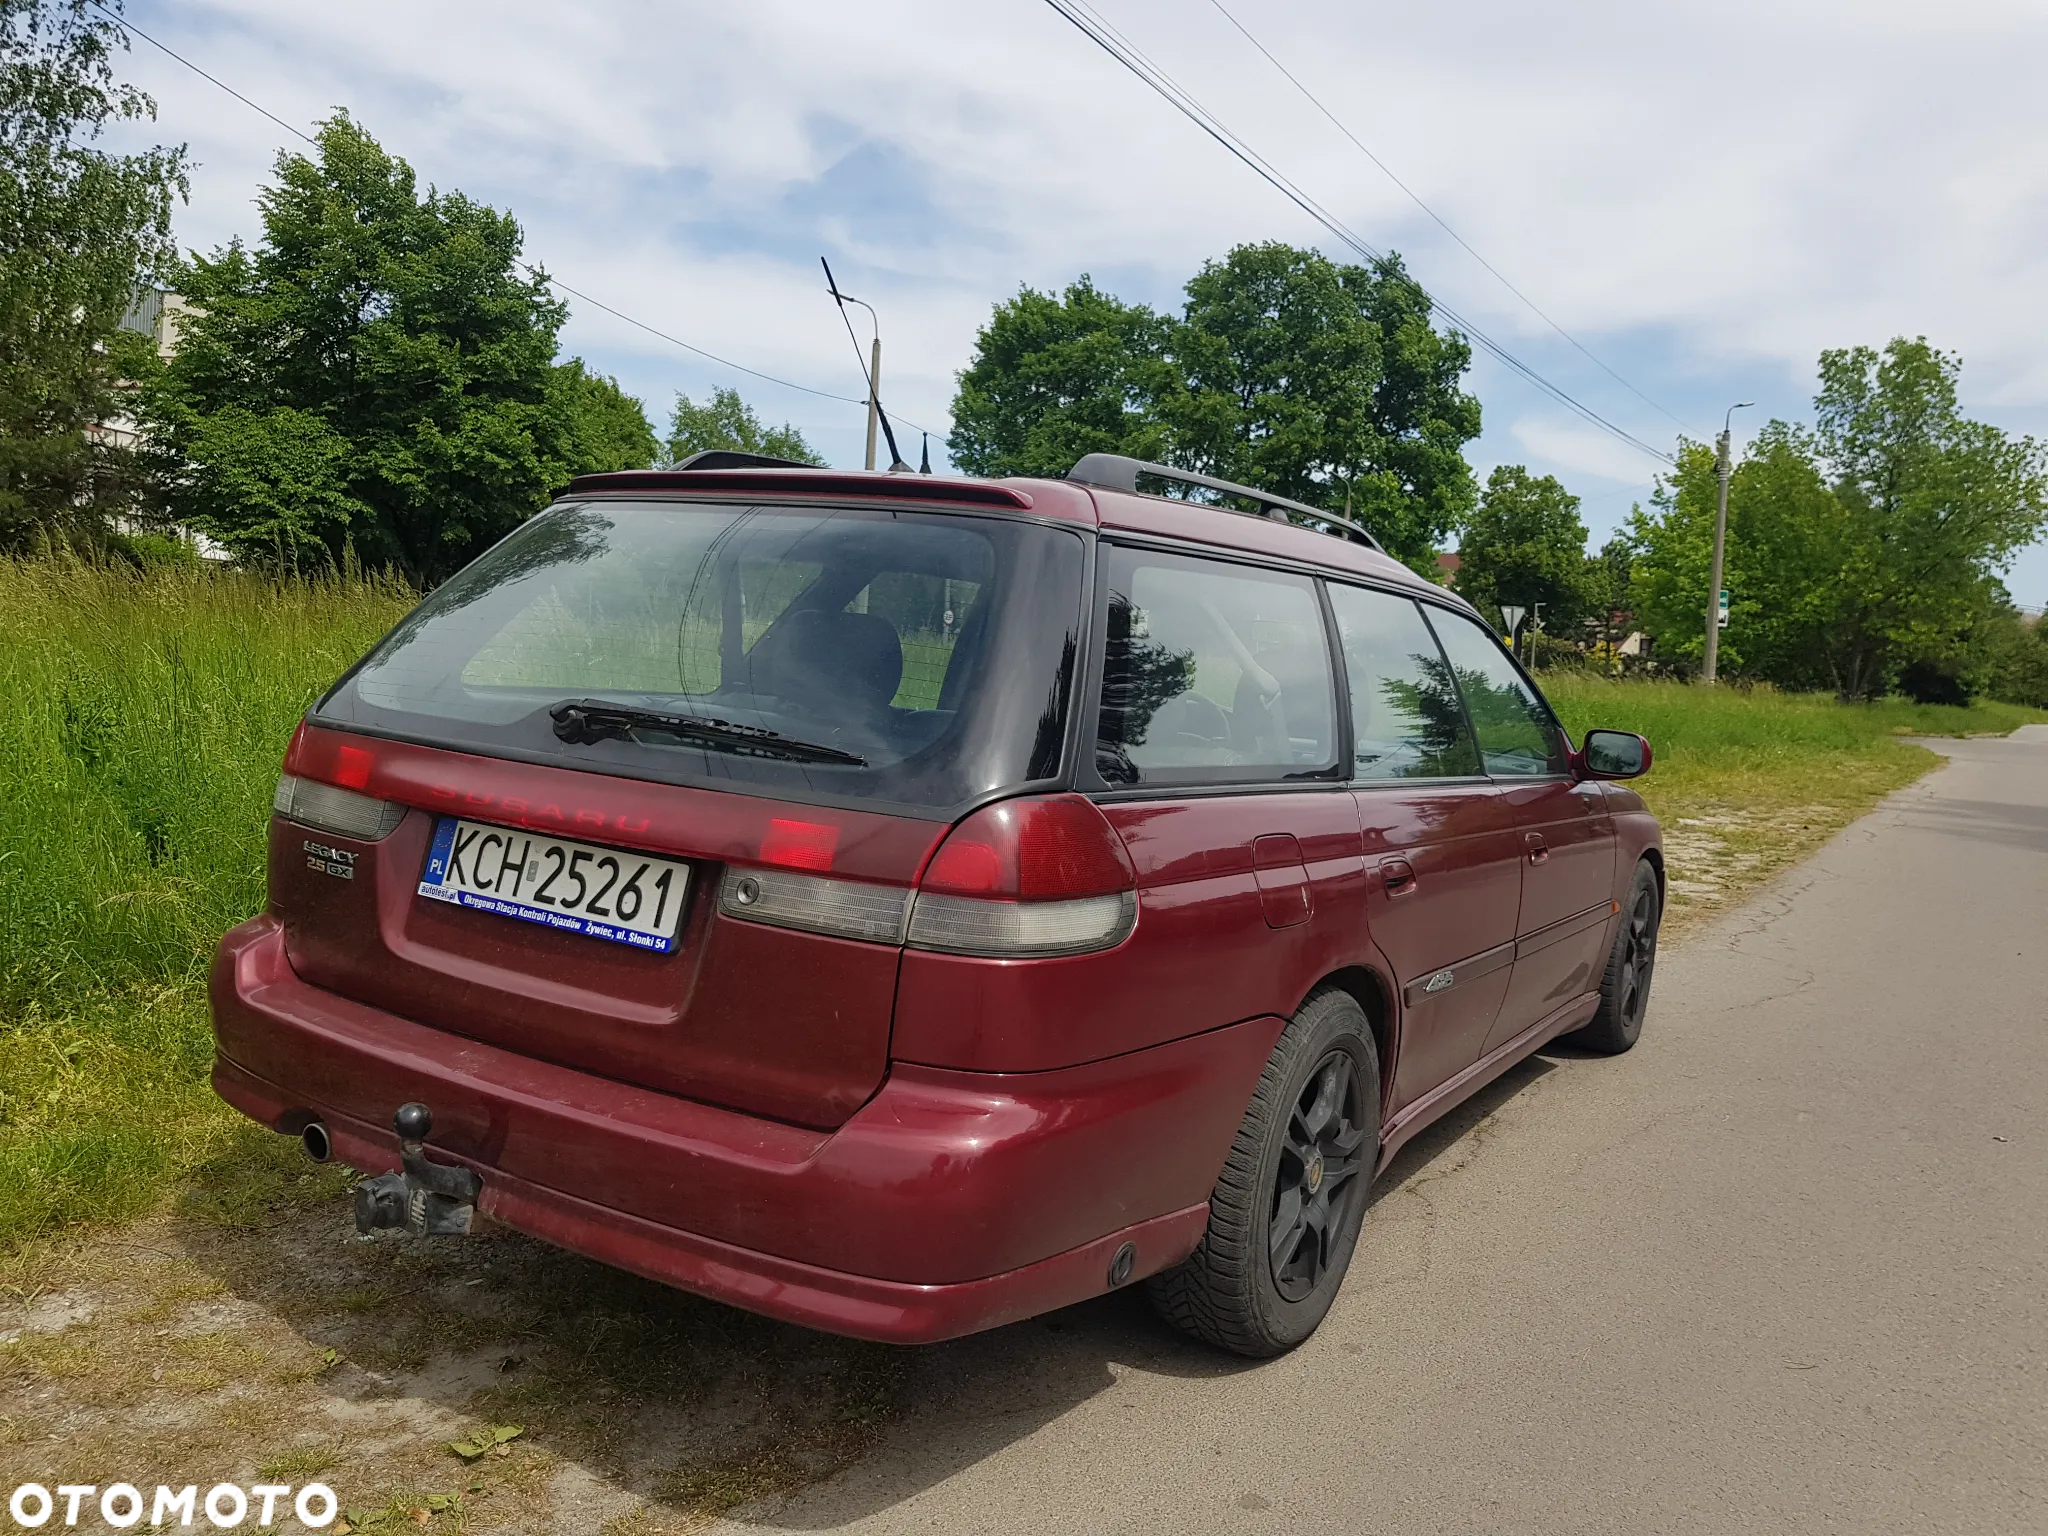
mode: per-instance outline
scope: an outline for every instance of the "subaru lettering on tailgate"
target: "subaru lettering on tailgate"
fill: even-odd
[[[656,952],[669,953],[675,948],[690,870],[684,863],[444,816],[439,822],[418,889],[420,896]]]

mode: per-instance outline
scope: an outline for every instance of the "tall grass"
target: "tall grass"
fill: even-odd
[[[1850,804],[1861,810],[1877,794],[1909,781],[1934,763],[1933,755],[1902,738],[2003,734],[2048,714],[2019,706],[1985,703],[1964,707],[1915,704],[1902,699],[1846,705],[1827,695],[1781,693],[1768,688],[1705,687],[1670,681],[1616,681],[1560,670],[1543,675],[1543,687],[1574,736],[1596,726],[1633,731],[1651,740],[1655,754],[1654,771],[1638,785],[1653,807],[1670,816],[1719,802],[1761,811],[1792,804]]]
[[[0,1250],[75,1220],[117,1218],[145,1209],[195,1168],[248,1166],[272,1139],[246,1130],[205,1088],[211,1053],[203,984],[219,934],[263,905],[266,813],[289,732],[307,704],[412,604],[402,586],[358,575],[292,583],[195,568],[123,569],[0,560],[0,1140]],[[1550,690],[1575,732],[1596,724],[1643,731],[1659,750],[1645,793],[1668,815],[1710,803],[1764,807],[1828,804],[1843,818],[1921,770],[1928,758],[1895,733],[2001,731],[2041,714],[2015,709],[1924,709],[1897,703],[1849,709],[1830,700],[1557,675]]]
[[[0,561],[0,863],[0,1246],[81,1215],[120,1216],[141,1209],[231,1133],[233,1123],[204,1087],[211,1056],[204,997],[205,966],[219,934],[263,905],[266,809],[292,727],[309,702],[411,605],[412,597],[394,583],[356,575],[293,583],[173,565],[139,572],[64,562]]]

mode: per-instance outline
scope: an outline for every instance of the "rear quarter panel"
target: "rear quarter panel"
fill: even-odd
[[[1112,950],[1057,960],[989,961],[906,950],[902,970],[892,1053],[898,1060],[987,1072],[1030,1072],[1099,1060],[1264,1015],[1287,1017],[1322,976],[1366,961],[1365,883],[1355,806],[1347,788],[1103,803],[1102,809],[1125,842],[1137,871],[1140,916],[1130,938]],[[1270,927],[1254,864],[1253,840],[1269,834],[1290,834],[1300,842],[1309,881],[1310,917],[1286,927]]]

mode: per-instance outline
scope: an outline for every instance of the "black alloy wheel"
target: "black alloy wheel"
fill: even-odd
[[[1325,1278],[1335,1257],[1334,1238],[1345,1229],[1350,1204],[1364,1188],[1359,1178],[1366,1132],[1359,1106],[1360,1074],[1353,1055],[1340,1048],[1326,1052],[1296,1099],[1286,1125],[1273,1192],[1268,1251],[1276,1290],[1290,1303],[1305,1300]]]
[[[1154,1307],[1171,1326],[1211,1344],[1254,1359],[1279,1355],[1306,1339],[1319,1325],[1338,1293],[1358,1238],[1380,1146],[1380,1069],[1370,1022],[1356,998],[1334,987],[1313,993],[1282,1032],[1256,1087],[1211,1195],[1208,1227],[1188,1260],[1146,1282]]]
[[[1575,1044],[1606,1054],[1618,1054],[1631,1048],[1640,1036],[1650,994],[1662,908],[1662,892],[1654,868],[1645,860],[1637,865],[1611,946],[1600,990],[1602,1002],[1590,1023],[1569,1037]]]

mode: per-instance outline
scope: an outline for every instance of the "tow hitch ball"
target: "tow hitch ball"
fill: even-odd
[[[402,1228],[416,1235],[465,1235],[469,1233],[482,1180],[469,1168],[428,1161],[423,1142],[432,1130],[432,1112],[423,1103],[413,1102],[398,1108],[393,1123],[401,1145],[402,1172],[389,1173],[365,1180],[355,1190],[355,1221],[358,1232],[365,1236],[381,1228]]]

